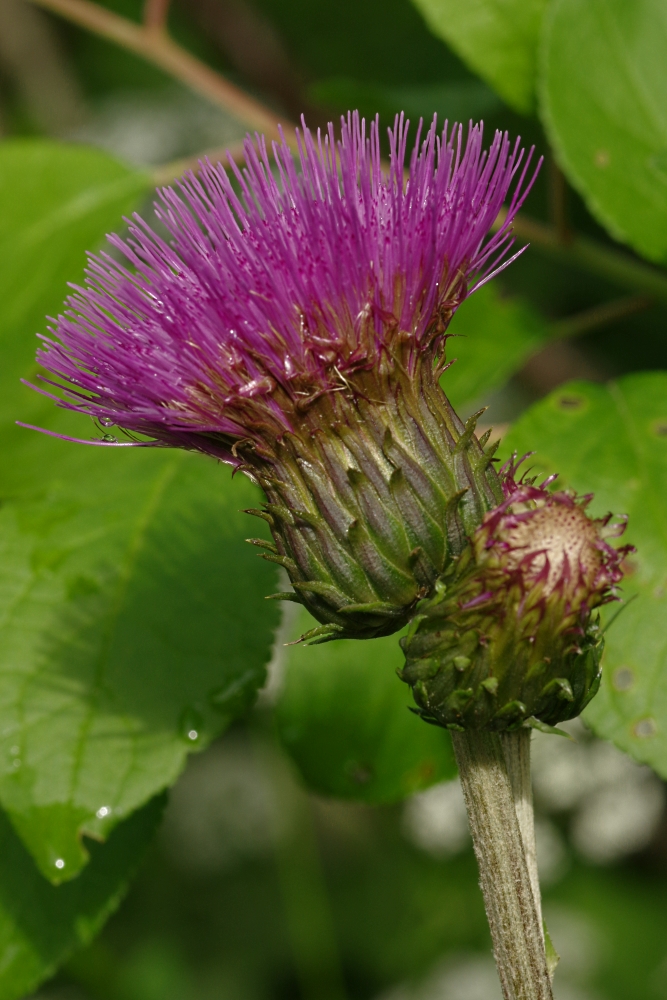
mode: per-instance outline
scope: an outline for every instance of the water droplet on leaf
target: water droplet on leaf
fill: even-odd
[[[198,741],[201,735],[203,724],[203,719],[200,713],[192,707],[185,709],[181,716],[180,723],[180,730],[181,736],[189,742],[193,743]]]

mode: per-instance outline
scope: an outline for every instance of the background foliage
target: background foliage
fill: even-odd
[[[62,413],[19,381],[35,379],[35,335],[60,308],[68,281],[81,281],[85,258],[133,210],[149,211],[154,184],[176,172],[169,162],[238,141],[246,127],[229,111],[202,100],[146,61],[21,0],[0,2],[0,549],[0,1000],[23,997],[63,966],[39,996],[72,1000],[360,998],[493,1000],[498,990],[447,736],[408,713],[409,693],[393,674],[401,659],[395,638],[308,648],[281,646],[305,624],[288,617],[277,632],[279,610],[263,596],[279,588],[272,567],[254,557],[242,509],[258,503],[250,484],[198,456],[104,447],[105,428],[92,428],[101,446],[84,448],[15,426],[16,420],[89,439],[90,421]],[[395,113],[484,120],[534,143],[547,160],[516,234],[533,245],[501,278],[469,299],[454,318],[444,387],[463,416],[487,403],[486,420],[504,435],[501,454],[535,452],[529,464],[582,492],[595,492],[595,511],[630,514],[628,537],[638,548],[629,564],[624,599],[635,598],[609,626],[603,690],[588,710],[575,747],[538,735],[535,768],[540,854],[550,929],[563,958],[555,984],[560,1000],[628,1000],[667,997],[667,835],[662,778],[667,777],[667,613],[667,339],[667,13],[659,0],[470,0],[317,0],[181,0],[169,12],[169,30],[186,49],[254,94],[285,120],[304,113],[315,126],[355,106],[390,125]],[[123,905],[97,940],[95,936],[122,898],[150,843],[149,859]],[[139,0],[114,0],[106,8],[139,22]],[[269,685],[254,705],[274,649]],[[176,782],[159,834],[165,790]]]

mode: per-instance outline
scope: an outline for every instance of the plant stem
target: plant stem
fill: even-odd
[[[534,897],[501,739],[498,734],[482,731],[469,731],[452,734],[480,875],[480,880],[492,937],[494,953],[505,1000],[553,1000],[540,919]]]
[[[36,4],[144,58],[187,85],[193,90],[234,115],[250,127],[264,133],[268,139],[279,139],[279,119],[270,110],[178,45],[163,31],[137,24],[88,0],[31,0]],[[286,141],[292,142],[293,125],[284,119]]]
[[[643,293],[663,302],[667,302],[667,272],[636,259],[629,254],[586,237],[574,235],[565,243],[560,243],[555,228],[523,215],[518,215],[513,222],[513,230],[518,239],[527,241],[561,263],[594,273],[617,285]],[[501,227],[506,217],[506,210],[502,209],[493,226],[494,231]]]
[[[654,300],[646,295],[632,295],[612,300],[582,311],[551,324],[550,332],[553,339],[566,339],[576,337],[595,329],[649,308],[654,304]]]
[[[542,931],[541,897],[537,864],[530,756],[530,750],[532,734],[531,729],[521,729],[514,732],[502,734],[501,741],[513,799],[524,850],[525,857],[540,928]]]
[[[170,3],[170,0],[145,0],[143,12],[143,21],[145,28],[154,31],[166,31],[166,26]]]

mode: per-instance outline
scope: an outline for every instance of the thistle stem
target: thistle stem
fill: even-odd
[[[541,897],[537,864],[530,758],[530,750],[532,729],[521,729],[514,732],[502,734],[501,740],[515,808],[523,845],[525,857],[539,923],[541,931],[543,927],[541,907]]]
[[[498,734],[482,731],[469,731],[452,734],[480,875],[480,880],[492,937],[494,953],[505,1000],[553,1000],[540,918],[535,899],[502,741]],[[509,755],[516,778],[515,787],[523,789],[526,757],[525,748],[512,743]],[[527,798],[522,791],[518,798],[524,822],[528,822]]]

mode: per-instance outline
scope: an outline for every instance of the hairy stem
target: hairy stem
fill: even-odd
[[[552,1000],[552,991],[548,972],[540,918],[535,900],[501,740],[498,734],[482,731],[469,731],[452,734],[480,875],[480,880],[492,937],[494,952],[505,1000]]]
[[[541,897],[537,865],[530,759],[530,748],[532,733],[531,729],[522,729],[501,735],[501,741],[519,827],[536,910],[540,927],[542,930]]]

